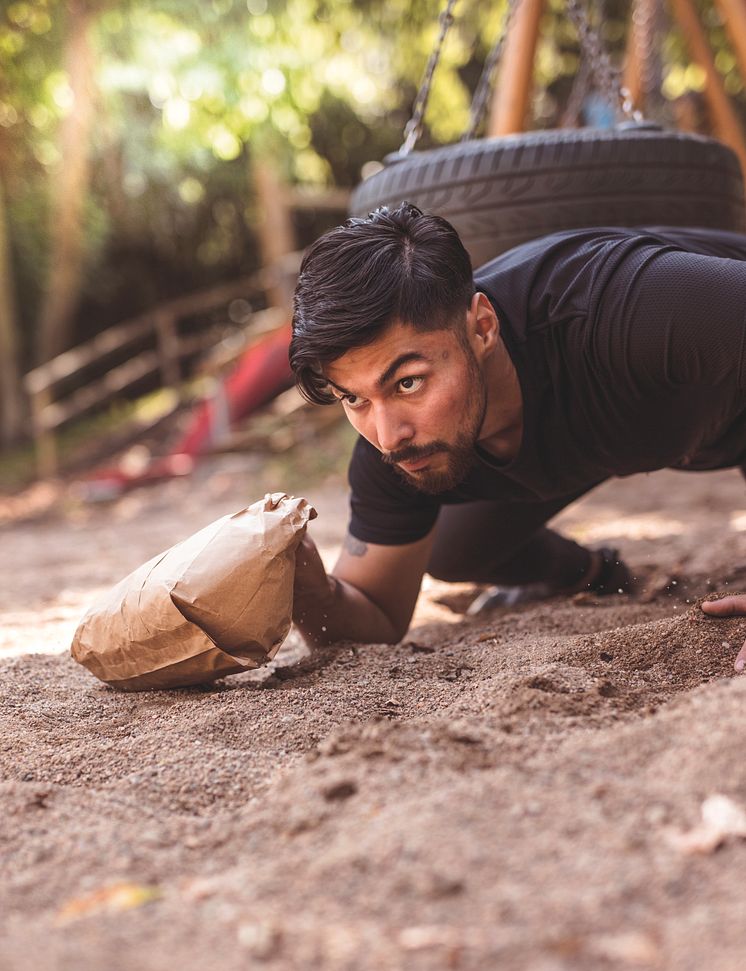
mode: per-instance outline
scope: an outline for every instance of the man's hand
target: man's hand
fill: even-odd
[[[717,600],[705,601],[700,605],[703,612],[709,615],[723,617],[738,615],[746,615],[746,595],[733,595]],[[746,642],[742,645],[734,664],[735,671],[741,673],[746,665]]]

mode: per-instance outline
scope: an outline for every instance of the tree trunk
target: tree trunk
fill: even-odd
[[[12,269],[6,227],[6,218],[3,185],[0,179],[0,445],[9,445],[20,439],[23,428],[24,410],[24,402],[19,365],[19,355],[17,323]]]
[[[68,0],[65,51],[66,70],[73,97],[72,106],[61,124],[60,135],[61,163],[53,180],[50,232],[50,262],[48,279],[37,328],[37,362],[43,363],[69,347],[72,342],[72,322],[79,298],[84,259],[84,208],[90,180],[89,140],[93,110],[93,56],[88,37],[92,14],[83,0]]]
[[[258,153],[252,164],[253,181],[257,199],[259,220],[256,228],[260,245],[263,266],[275,275],[267,289],[270,303],[289,311],[292,300],[292,289],[287,278],[283,261],[296,247],[295,235],[282,181],[277,172],[277,166],[270,156]]]

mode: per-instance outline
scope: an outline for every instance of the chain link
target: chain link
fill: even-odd
[[[405,127],[404,132],[404,141],[398,153],[403,156],[408,155],[413,149],[422,132],[422,125],[429,97],[435,71],[439,62],[446,36],[454,20],[453,11],[457,0],[447,0],[446,6],[439,16],[440,27],[437,40],[426,67],[421,85],[414,103],[412,116]]]
[[[614,111],[618,119],[622,117],[638,122],[643,120],[643,114],[635,109],[629,90],[621,84],[619,73],[612,63],[608,54],[604,48],[598,31],[592,25],[587,11],[582,0],[567,0],[568,13],[576,27],[582,48],[585,52],[600,90]]]
[[[591,72],[590,66],[588,61],[581,50],[581,59],[572,86],[565,110],[560,123],[561,127],[578,127],[582,119],[583,107],[590,88]]]
[[[471,104],[469,123],[460,141],[466,141],[473,138],[485,112],[492,87],[493,78],[502,57],[513,19],[521,0],[508,0],[508,5],[496,40],[487,58]]]
[[[599,88],[618,118],[622,117],[639,122],[643,120],[643,114],[635,108],[629,90],[621,84],[620,73],[613,65],[600,37],[600,32],[592,24],[583,0],[567,0],[567,11],[576,27],[585,58],[571,96],[571,106],[576,119],[581,109],[574,102],[587,92],[587,80],[592,72]],[[457,0],[448,0],[439,18],[439,31],[435,46],[430,56],[414,103],[412,115],[404,130],[404,141],[397,154],[404,157],[413,150],[420,136],[435,72],[439,62],[447,33],[454,21],[453,13]],[[488,56],[472,101],[469,123],[461,141],[473,139],[486,109],[492,86],[493,78],[502,57],[513,19],[521,0],[508,0],[507,7],[499,34]],[[638,0],[636,8],[647,13],[655,7],[655,0]],[[643,36],[650,37],[649,23],[639,25],[645,28]]]

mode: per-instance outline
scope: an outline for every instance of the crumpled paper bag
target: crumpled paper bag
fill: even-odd
[[[139,567],[93,605],[80,622],[72,643],[72,657],[104,682],[125,690],[162,689],[197,684],[260,666],[274,656],[287,635],[291,622],[296,549],[315,510],[305,499],[275,493],[232,515],[223,517]]]

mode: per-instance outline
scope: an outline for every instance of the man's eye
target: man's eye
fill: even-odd
[[[346,406],[354,410],[361,407],[365,400],[359,396],[353,395],[343,395],[342,400]]]
[[[398,383],[398,388],[400,393],[407,394],[413,393],[420,389],[424,381],[423,377],[408,376],[402,379]]]

